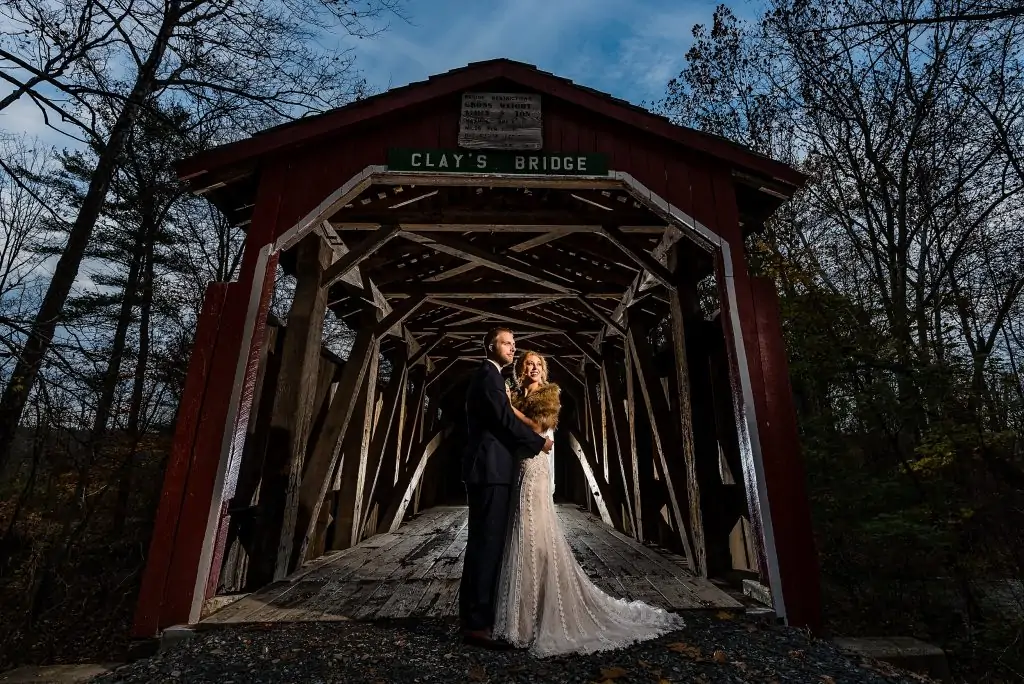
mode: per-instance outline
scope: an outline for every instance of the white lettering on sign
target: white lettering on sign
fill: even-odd
[[[542,149],[542,119],[540,95],[515,93],[463,93],[458,140],[459,146],[474,149],[536,150]]]
[[[441,153],[439,158],[432,153],[412,152],[409,158],[409,165],[414,168],[462,169],[462,162],[466,155],[463,153],[458,154],[454,153]],[[483,165],[486,165],[486,157],[483,157]],[[482,167],[478,159],[478,168],[484,168]]]
[[[513,173],[542,174],[562,174],[573,175],[593,173],[591,166],[601,167],[603,160],[598,157],[574,154],[546,153],[526,154],[497,151],[469,152],[450,150],[394,150],[389,153],[389,163],[397,170],[448,172]]]
[[[515,155],[513,159],[514,169],[518,171],[587,171],[587,159],[583,156],[541,155]]]

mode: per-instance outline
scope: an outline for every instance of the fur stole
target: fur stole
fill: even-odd
[[[544,431],[557,427],[560,408],[560,389],[558,385],[553,383],[549,383],[525,396],[521,395],[513,395],[513,404],[525,415],[539,424]]]

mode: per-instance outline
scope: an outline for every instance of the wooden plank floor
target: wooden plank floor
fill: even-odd
[[[356,546],[310,562],[284,581],[276,582],[221,609],[203,620],[203,624],[314,621],[456,615],[458,588],[466,542],[467,514],[466,507],[441,507],[425,510],[394,533],[376,535]],[[706,580],[694,576],[678,558],[666,557],[605,525],[601,520],[571,505],[558,506],[559,517],[573,551],[588,576],[607,593],[623,598],[638,599],[673,610],[708,609],[739,610],[742,605]]]

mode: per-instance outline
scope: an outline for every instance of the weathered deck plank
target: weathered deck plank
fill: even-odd
[[[222,609],[202,621],[209,624],[392,618],[415,616],[445,617],[457,614],[457,598],[467,534],[467,513],[465,507],[440,507],[426,510],[394,533],[376,535],[356,546],[309,563],[286,580],[277,582]],[[559,519],[573,551],[587,575],[602,589],[620,597],[644,600],[669,609],[738,609],[740,604],[706,580],[694,576],[678,559],[670,559],[606,526],[599,519],[573,506],[558,506]]]

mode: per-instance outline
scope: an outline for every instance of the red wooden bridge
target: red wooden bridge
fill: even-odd
[[[180,162],[178,175],[247,232],[239,279],[210,285],[198,329],[135,621],[135,635],[149,638],[170,625],[197,622],[227,595],[247,595],[208,619],[318,619],[450,613],[464,535],[458,474],[465,376],[481,358],[483,332],[499,322],[515,329],[519,346],[546,354],[565,401],[555,449],[556,497],[576,554],[596,580],[614,594],[641,597],[673,608],[736,607],[717,586],[745,577],[761,587],[780,619],[815,627],[819,609],[817,566],[774,284],[749,274],[745,243],[806,180],[798,171],[719,138],[681,127],[619,100],[515,61],[481,62],[314,117],[278,127]],[[280,272],[296,279],[286,324],[268,315],[270,297]],[[340,357],[322,347],[325,318],[341,320],[354,332],[348,351]]]

